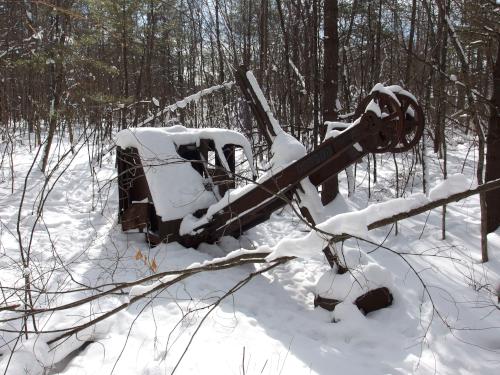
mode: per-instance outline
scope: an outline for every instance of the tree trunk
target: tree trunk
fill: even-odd
[[[313,136],[312,143],[314,148],[318,145],[319,126],[319,112],[320,108],[319,97],[320,74],[319,67],[319,44],[318,40],[319,26],[319,21],[318,0],[313,0],[312,29],[312,36],[313,34],[312,43],[313,77],[312,81],[313,83]]]
[[[447,180],[447,145],[445,137],[445,131],[446,109],[447,98],[445,76],[441,73],[438,77],[437,90],[436,128],[435,135],[435,152],[439,152],[443,159],[442,172],[443,170],[443,178]],[[439,38],[437,52],[439,64],[439,69],[442,73],[446,71],[447,61],[447,47],[448,43],[447,32],[448,27],[446,20],[449,8],[449,4],[447,0],[439,2],[438,12],[439,16],[438,29],[438,34]],[[446,239],[446,205],[443,205],[442,218],[442,239]]]
[[[493,72],[493,93],[491,101],[491,111],[488,130],[487,139],[486,172],[485,181],[490,181],[500,177],[500,37],[498,40],[497,57]],[[496,230],[500,225],[500,194],[497,192],[489,192],[485,193],[487,213],[487,232],[490,233]]]
[[[333,121],[337,120],[337,105],[338,83],[339,41],[337,25],[338,23],[338,0],[325,0],[324,5],[324,72],[323,95],[323,121]],[[326,181],[322,187],[322,202],[325,205],[332,201],[337,195],[339,191],[338,182],[338,176],[336,175]]]
[[[125,4],[123,4],[122,13],[122,27],[121,44],[121,48],[123,68],[122,87],[124,99],[126,101],[129,95],[129,88],[128,57],[127,31],[126,20],[126,11]],[[121,128],[124,129],[127,127],[126,122],[126,105],[124,102],[121,112]]]
[[[259,25],[259,65],[258,78],[261,85],[265,84],[264,88],[268,89],[269,85],[264,81],[266,76],[267,65],[268,49],[268,0],[261,0],[260,14]]]
[[[50,54],[51,58],[49,66],[49,74],[51,78],[50,88],[51,94],[50,102],[49,119],[47,138],[43,154],[41,168],[42,172],[45,172],[48,164],[49,156],[54,136],[56,130],[59,110],[63,79],[63,64],[61,56],[58,56],[58,51],[52,50]],[[58,13],[55,15],[54,28],[55,48],[60,51],[64,45],[65,41],[65,31],[63,23],[69,22],[69,17],[65,16],[63,20]],[[56,6],[60,6],[60,2],[56,2]]]
[[[412,11],[411,16],[410,29],[408,45],[407,59],[406,63],[405,82],[406,85],[409,85],[411,77],[411,71],[413,55],[413,49],[415,29],[416,17],[416,11],[417,7],[416,0],[412,0]]]

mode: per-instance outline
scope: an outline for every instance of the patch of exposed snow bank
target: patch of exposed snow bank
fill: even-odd
[[[9,365],[9,354],[4,355],[0,361],[0,372],[10,374],[22,374],[41,375],[45,373],[45,368],[50,364],[49,359],[49,348],[46,343],[38,339],[28,339],[28,340],[19,344],[12,356]]]

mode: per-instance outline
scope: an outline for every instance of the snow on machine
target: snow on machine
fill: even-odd
[[[253,163],[250,142],[238,132],[226,129],[188,128],[179,125],[165,128],[140,127],[123,130],[117,134],[117,159],[119,194],[119,218],[124,231],[137,230],[144,231],[152,244],[176,241],[188,247],[195,247],[203,242],[213,243],[226,234],[237,237],[246,230],[268,219],[271,213],[296,198],[303,216],[313,224],[322,220],[322,204],[315,188],[369,153],[401,152],[409,150],[418,143],[424,128],[424,115],[413,95],[397,86],[376,85],[368,96],[363,100],[354,114],[352,123],[327,122],[324,141],[309,154],[301,143],[282,129],[274,117],[266,100],[252,73],[241,67],[236,73],[237,81],[256,118],[261,133],[271,147],[271,170],[252,183],[235,189],[235,151],[241,148],[251,167]]]
[[[323,205],[316,188],[369,153],[404,152],[415,146],[420,140],[424,127],[423,112],[413,95],[398,86],[384,86],[378,83],[356,109],[351,123],[332,122],[326,123],[323,142],[309,154],[301,143],[283,130],[274,116],[252,72],[242,67],[236,71],[236,80],[253,112],[262,135],[270,147],[271,152],[270,169],[263,175],[244,186],[235,188],[235,156],[237,151],[247,159],[249,166],[254,166],[250,143],[242,134],[228,129],[186,128],[180,125],[163,128],[141,127],[123,130],[117,134],[117,159],[119,194],[119,218],[123,231],[139,230],[146,233],[147,240],[153,245],[176,241],[187,247],[197,247],[201,242],[214,243],[223,236],[239,236],[246,230],[266,221],[274,211],[295,200],[304,217],[313,225],[324,220]],[[393,298],[388,287],[379,287],[360,296],[353,302],[364,314],[391,305]],[[348,272],[329,244],[323,251],[330,265],[339,275]],[[332,311],[340,301],[334,298],[316,295],[314,304]]]

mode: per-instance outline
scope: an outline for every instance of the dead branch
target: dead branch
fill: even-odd
[[[278,259],[270,265],[254,272],[250,273],[246,278],[240,281],[229,290],[221,297],[217,301],[213,303],[211,308],[204,316],[191,336],[190,339],[183,352],[173,369],[171,374],[174,374],[188,350],[194,339],[204,322],[210,314],[224,299],[233,294],[247,284],[256,276],[266,272],[278,266],[287,262],[291,258],[287,258],[283,257],[285,258]]]
[[[444,205],[449,203],[456,202],[474,195],[500,188],[500,178],[480,185],[474,189],[468,190],[451,195],[449,197],[433,201],[430,202],[424,205],[410,210],[406,212],[397,214],[374,222],[368,225],[368,229],[371,230],[390,224],[400,220],[408,218]]]
[[[183,270],[158,273],[133,282],[123,283],[106,291],[65,305],[44,309],[17,311],[24,314],[17,317],[3,320],[8,321],[19,319],[23,319],[27,316],[43,313],[68,309],[87,303],[117,291],[147,282],[160,279],[167,276],[177,276],[165,282],[159,280],[158,284],[141,294],[134,296],[128,301],[81,325],[74,327],[49,331],[43,331],[43,333],[60,333],[60,335],[49,340],[48,345],[77,333],[102,321],[153,293],[165,289],[174,284],[195,274],[206,271],[215,271],[234,267],[239,265],[251,263],[266,263],[266,257],[271,253],[266,251],[262,252],[256,251],[213,261],[201,266]],[[476,188],[457,193],[445,198],[433,201],[419,207],[370,223],[367,229],[372,230],[441,206],[445,204],[457,201],[484,192],[500,188],[500,179],[480,185]],[[334,235],[314,227],[319,232],[330,237],[332,242],[339,242],[351,238],[350,234]],[[283,257],[273,260],[272,264],[282,264],[296,257]]]

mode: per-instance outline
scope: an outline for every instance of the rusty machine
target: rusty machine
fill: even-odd
[[[271,213],[287,204],[293,198],[303,195],[306,184],[317,187],[369,153],[403,152],[410,149],[418,143],[424,128],[424,113],[413,96],[398,86],[383,87],[379,83],[359,105],[348,126],[337,123],[329,124],[324,140],[317,148],[276,171],[241,189],[234,189],[235,149],[241,147],[248,153],[248,147],[238,134],[219,134],[223,130],[197,130],[182,128],[159,130],[125,130],[129,135],[118,142],[117,162],[119,186],[119,218],[124,231],[137,230],[145,232],[149,241],[153,244],[176,241],[188,247],[195,247],[203,242],[212,243],[226,235],[237,237],[246,230],[268,219]],[[282,130],[276,122],[262,93],[252,74],[243,67],[236,71],[236,80],[257,121],[261,133],[270,146]],[[199,190],[187,204],[169,201],[168,197],[184,179],[190,182],[178,189],[181,195],[197,184],[196,175],[200,178]],[[163,150],[160,137],[171,144],[171,152],[160,157],[150,150]],[[179,164],[187,165],[190,171],[177,173],[173,170],[159,170],[162,165],[178,168]],[[314,217],[307,204],[299,205],[306,219],[314,223]]]

